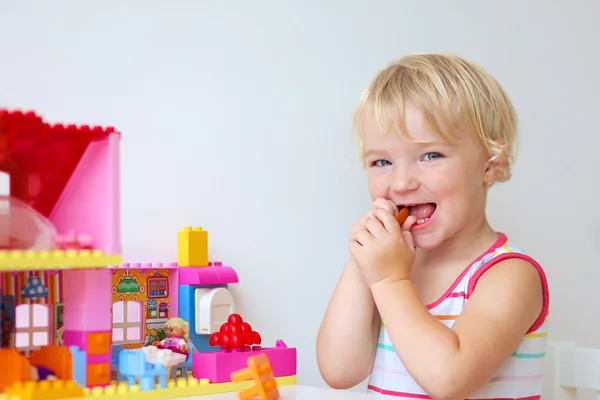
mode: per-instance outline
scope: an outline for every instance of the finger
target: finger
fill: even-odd
[[[362,246],[366,244],[369,240],[373,238],[373,236],[368,232],[366,228],[358,230],[352,237],[351,240],[356,242],[360,245]]]
[[[394,215],[383,209],[375,210],[375,215],[382,224],[386,231],[390,233],[399,233],[401,229]]]
[[[414,241],[412,234],[410,231],[402,231],[402,235],[406,244],[409,247],[407,248],[413,249],[415,248]]]
[[[395,204],[390,200],[382,198],[379,198],[374,201],[373,206],[374,209],[378,209],[378,208],[386,210],[394,215],[397,213],[397,208]]]
[[[357,260],[357,259],[355,255],[362,247],[362,245],[356,241],[352,240],[351,240],[348,247],[351,257],[356,264]]]
[[[369,232],[375,237],[380,237],[385,234],[387,233],[387,231],[382,222],[377,216],[376,216],[368,221],[367,222],[366,227]],[[379,209],[381,210],[376,210],[375,215],[376,215],[380,212],[384,213],[388,212],[384,210]]]
[[[359,218],[359,220],[351,227],[350,234],[351,236],[356,232],[361,229],[364,229],[367,221],[371,216],[373,210],[369,210],[369,211]]]
[[[411,215],[411,216],[408,217],[402,225],[402,231],[410,231],[410,230],[414,225],[416,223],[417,219],[416,217]]]

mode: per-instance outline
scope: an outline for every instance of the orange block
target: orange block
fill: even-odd
[[[9,387],[18,382],[25,382],[30,380],[30,365],[28,359],[20,354],[15,348],[8,349],[2,348],[0,351],[0,376],[0,393],[4,392]]]
[[[111,339],[110,332],[90,332],[87,336],[87,354],[92,355],[99,355],[110,354],[111,350]]]
[[[58,345],[49,345],[47,346],[43,346],[38,350],[33,351],[30,356],[30,365],[41,366],[51,369],[56,375],[57,379],[67,381],[72,379],[73,370],[72,355],[67,347]]]
[[[91,387],[96,386],[109,385],[111,380],[111,367],[109,362],[104,362],[100,363],[88,363],[87,368],[87,386]]]
[[[231,374],[231,378],[232,382],[246,381],[250,379],[254,381],[254,384],[248,388],[238,393],[239,400],[248,400],[257,398],[261,400],[278,400],[280,396],[270,363],[265,353],[260,354],[248,358],[248,368],[237,371]]]

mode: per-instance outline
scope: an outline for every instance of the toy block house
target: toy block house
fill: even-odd
[[[121,264],[119,209],[119,150],[120,134],[112,128],[50,124],[31,111],[27,113],[0,110],[0,171],[9,177],[9,195],[0,196],[0,289],[2,309],[2,347],[11,347],[28,354],[55,342],[62,336],[65,346],[75,346],[86,355],[84,373],[86,386],[110,384],[111,294],[106,288],[110,287],[111,273],[107,266]]]

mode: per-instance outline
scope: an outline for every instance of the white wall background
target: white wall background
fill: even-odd
[[[267,343],[279,338],[299,348],[299,383],[322,385],[315,362],[315,336],[328,299],[347,256],[347,230],[370,203],[361,170],[350,161],[355,152],[349,133],[351,112],[360,92],[373,75],[392,59],[411,52],[450,51],[470,58],[486,66],[503,84],[515,102],[521,118],[521,152],[513,181],[493,189],[489,207],[490,219],[545,265],[552,286],[552,337],[559,339],[574,339],[585,345],[600,345],[599,298],[595,294],[600,277],[600,221],[598,185],[600,62],[600,2],[592,0],[423,2],[390,0],[214,1],[53,1],[1,0],[0,5],[0,107],[35,109],[53,121],[114,125],[122,131],[122,230],[126,261],[164,261],[176,259],[176,231],[185,225],[201,225],[210,231],[211,258],[235,266],[241,278],[236,293],[242,315],[264,334]]]

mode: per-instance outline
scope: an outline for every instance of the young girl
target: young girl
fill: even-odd
[[[181,318],[177,317],[175,318],[171,318],[166,321],[164,326],[164,330],[167,336],[166,338],[160,341],[155,341],[150,344],[156,346],[160,349],[168,349],[181,354],[189,354],[190,348],[186,343],[191,343],[189,336],[189,332],[190,328],[189,323]]]
[[[511,175],[517,123],[513,106],[498,82],[480,67],[460,57],[440,54],[424,54],[404,57],[379,73],[365,91],[355,113],[355,118],[373,206],[351,228],[349,242],[349,257],[327,308],[317,339],[317,355],[320,372],[327,383],[334,388],[351,388],[370,376],[368,390],[373,393],[409,399],[540,399],[547,331],[545,325],[549,301],[547,281],[541,266],[489,225],[485,213],[488,190],[493,183],[507,181]],[[402,207],[409,207],[410,215],[401,226],[394,217]]]

